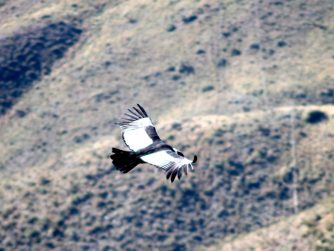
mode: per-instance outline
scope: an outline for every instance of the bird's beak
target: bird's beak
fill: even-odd
[[[192,165],[193,163],[194,165],[197,161],[197,156],[195,155],[193,159]]]

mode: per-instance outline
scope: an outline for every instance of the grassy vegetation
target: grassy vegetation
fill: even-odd
[[[6,1],[0,9],[1,51],[12,52],[0,59],[0,68],[5,66],[15,72],[20,66],[23,83],[34,68],[37,74],[26,89],[12,88],[0,101],[16,101],[0,116],[0,236],[2,249],[125,250],[191,250],[205,248],[216,250],[292,250],[331,250],[333,246],[332,202],[322,200],[332,195],[333,187],[333,69],[332,2],[278,1],[147,1]],[[114,123],[125,109],[139,102],[148,110],[161,136],[189,156],[198,153],[199,161],[195,173],[173,185],[166,182],[162,172],[148,166],[139,167],[126,176],[114,171],[107,156],[112,146],[122,147],[120,134]],[[7,50],[17,42],[23,49]],[[80,36],[72,36],[76,29],[80,29]]]
[[[227,238],[220,243],[204,249],[209,251],[228,250],[244,251],[259,250],[273,251],[284,250],[300,250],[300,249],[313,251],[326,250],[333,250],[333,216],[334,202],[332,197],[330,197],[323,201],[322,201],[312,208],[304,211],[293,216],[282,219],[271,226],[255,231],[251,233],[231,238]]]

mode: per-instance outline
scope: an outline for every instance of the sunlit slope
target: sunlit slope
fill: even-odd
[[[333,66],[333,5],[331,1],[255,1],[61,1],[0,1],[0,67],[6,66],[21,77],[25,86],[10,90],[12,97],[0,89],[0,105],[11,101],[11,105],[0,118],[0,241],[0,248],[30,250],[60,249],[65,250],[161,249],[166,250],[193,250],[203,245],[219,249],[228,236],[243,234],[268,225],[311,207],[333,192],[333,107],[334,99]],[[122,175],[114,170],[107,156],[113,146],[125,147],[121,144],[120,130],[113,124],[125,110],[136,103],[142,104],[157,124],[160,135],[191,158],[195,154],[200,155],[196,173],[171,186],[166,180],[163,172],[148,166],[139,167],[127,175]],[[31,68],[31,55],[36,55],[40,66]],[[1,53],[19,43],[19,48],[12,49],[13,55]],[[309,240],[314,241],[319,232],[311,232]],[[0,74],[0,85],[7,80]],[[327,211],[318,210],[319,214],[327,215]],[[15,72],[18,64],[23,72]],[[296,234],[294,240],[300,241],[300,235]],[[261,247],[276,246],[264,243]],[[235,245],[241,250],[247,246]]]
[[[92,249],[107,247],[119,249],[161,249],[172,250],[176,247],[190,250],[204,245],[209,246],[229,236],[245,233],[270,224],[313,205],[330,194],[333,188],[333,150],[332,138],[334,109],[330,106],[314,106],[310,107],[281,108],[268,113],[258,112],[228,116],[200,116],[176,122],[163,121],[156,126],[163,137],[190,157],[195,153],[199,155],[199,162],[194,173],[172,185],[166,180],[163,172],[150,166],[140,166],[127,175],[122,175],[110,166],[110,161],[107,156],[110,146],[119,146],[119,137],[101,138],[94,143],[84,143],[81,147],[67,153],[60,158],[51,158],[42,165],[28,167],[23,175],[19,172],[6,179],[1,180],[1,189],[2,203],[0,237],[4,238],[2,245],[7,248],[15,246],[26,247],[31,246],[35,249],[43,249],[49,247],[81,249],[86,246]]]
[[[307,250],[311,251],[322,250],[334,250],[334,238],[333,234],[334,220],[334,202],[332,196],[316,206],[308,210],[282,220],[281,221],[270,226],[236,238],[228,238],[223,242],[210,247],[203,248],[203,250],[210,251],[219,251],[223,250],[230,251],[252,251],[250,250],[267,251],[296,250]]]
[[[256,1],[226,1],[222,2],[208,1],[195,2],[191,1],[148,1],[108,2],[100,1],[88,2],[64,1],[35,3],[25,12],[28,0],[21,3],[7,3],[1,7],[3,37],[9,37],[26,30],[33,32],[35,27],[58,21],[73,23],[82,30],[79,40],[52,67],[52,71],[40,77],[7,114],[1,118],[1,168],[10,172],[34,165],[41,165],[51,156],[59,156],[78,147],[85,142],[93,142],[114,133],[113,121],[118,118],[125,108],[136,103],[141,103],[156,118],[179,119],[208,114],[230,114],[297,104],[333,104],[332,76],[333,70],[332,45],[333,12],[330,0],[319,4],[300,1],[286,2],[268,2],[260,4]],[[17,16],[12,15],[13,10],[17,10]]]

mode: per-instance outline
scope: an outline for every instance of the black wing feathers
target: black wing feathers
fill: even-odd
[[[177,167],[173,172],[171,176],[171,182],[174,182],[174,180],[178,172],[178,171]]]
[[[148,115],[144,109],[141,105],[137,104],[140,109],[146,118],[147,116],[148,118]]]
[[[143,107],[138,104],[137,103],[138,108],[136,107],[132,107],[132,109],[128,109],[129,113],[125,113],[125,115],[121,120],[119,123],[119,125],[126,125],[131,123],[137,120],[148,117],[148,115],[144,109]]]
[[[172,169],[168,171],[167,174],[166,179],[168,180],[172,173],[174,169]]]
[[[180,180],[182,176],[182,167],[180,171],[178,171],[178,179]]]
[[[155,127],[151,126],[149,126],[145,128],[145,130],[148,136],[154,141],[159,141],[160,139],[160,138],[157,133]]]
[[[180,180],[182,176],[182,172],[184,172],[186,176],[188,174],[187,171],[187,165],[184,165],[179,168],[175,165],[173,165],[166,169],[167,174],[166,177],[167,181],[170,177],[172,184],[177,176],[179,180]]]
[[[167,175],[166,176],[166,180],[171,179],[172,184],[175,179],[177,175],[178,179],[182,179],[181,178],[183,174],[183,171],[186,176],[188,175],[188,169],[193,169],[191,164],[185,164],[179,167],[176,165],[172,165],[172,164],[166,168]],[[182,155],[178,154],[181,152],[176,153],[172,151],[167,151],[167,153],[175,158],[183,158]],[[197,158],[196,154],[194,159],[195,161],[194,163],[196,162]]]
[[[144,118],[145,116],[145,114],[139,109],[135,107],[133,107],[134,110]]]
[[[125,115],[134,120],[138,120],[139,118],[133,115],[126,113]]]
[[[189,164],[183,168],[184,172],[187,177],[188,174],[188,168],[190,165]]]
[[[141,118],[137,115],[139,114],[137,114],[130,109],[127,110],[138,119],[139,119]]]

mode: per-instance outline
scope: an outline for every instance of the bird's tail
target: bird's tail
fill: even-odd
[[[116,148],[112,148],[112,153],[114,154],[110,155],[110,157],[113,161],[113,163],[117,170],[121,171],[122,173],[126,173],[133,169],[134,168],[139,164],[142,163],[141,159],[136,156],[134,152],[121,150]]]

